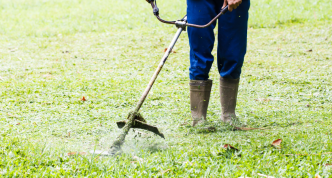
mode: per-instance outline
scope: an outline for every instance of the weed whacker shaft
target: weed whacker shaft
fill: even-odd
[[[113,143],[111,147],[111,154],[115,154],[119,151],[121,147],[124,142],[126,136],[131,128],[132,128],[135,121],[135,118],[137,115],[148,94],[157,78],[167,59],[176,43],[184,28],[178,28],[178,29],[174,37],[161,60],[150,81],[142,95],[134,111],[128,116],[128,120],[125,124],[122,130],[122,132]],[[186,21],[186,17],[185,16],[184,21]],[[164,136],[161,133],[162,137]]]
[[[178,29],[170,44],[160,62],[151,79],[140,100],[139,101],[135,109],[136,112],[138,112],[138,111],[142,105],[147,96],[155,81],[160,72],[164,65],[167,59],[176,43],[183,30],[183,28],[178,28]]]
[[[111,146],[109,153],[111,155],[115,155],[121,152],[121,146],[123,145],[125,138],[131,128],[139,128],[154,132],[156,134],[164,138],[164,134],[160,133],[157,127],[151,126],[146,124],[144,118],[138,113],[147,96],[165,63],[177,41],[182,32],[182,31],[186,30],[187,26],[199,28],[205,28],[209,26],[213,23],[222,15],[228,11],[228,5],[223,9],[221,9],[220,13],[207,24],[205,25],[201,25],[191,24],[187,23],[187,16],[180,20],[176,21],[168,21],[164,20],[159,17],[159,10],[156,3],[156,0],[147,0],[151,5],[153,9],[154,14],[158,20],[164,23],[171,24],[175,24],[178,29],[174,37],[161,60],[148,85],[142,95],[136,107],[133,111],[129,113],[127,121],[122,121],[117,123],[119,128],[123,128],[121,133],[116,139]]]

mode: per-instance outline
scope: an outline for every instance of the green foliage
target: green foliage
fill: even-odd
[[[98,0],[94,1],[82,0],[1,0],[0,5],[0,81],[0,174],[4,177],[153,177],[238,177],[242,176],[257,177],[257,173],[278,177],[314,177],[316,173],[324,177],[331,177],[331,160],[332,156],[331,127],[332,110],[331,47],[332,43],[331,4],[328,0],[317,1],[271,0],[252,1],[250,26],[255,28],[249,28],[248,49],[242,75],[237,109],[239,118],[250,127],[264,128],[265,130],[235,131],[219,122],[220,112],[217,67],[214,63],[210,76],[214,83],[208,114],[210,123],[217,128],[216,132],[207,132],[189,127],[190,120],[188,74],[188,37],[183,33],[140,112],[149,124],[158,125],[165,135],[166,141],[148,132],[136,130],[130,131],[124,147],[124,154],[117,157],[105,157],[87,153],[91,150],[107,150],[119,132],[114,121],[124,120],[135,105],[158,64],[161,57],[176,29],[172,26],[161,24],[152,16],[150,6],[143,1]],[[162,15],[168,19],[177,19],[185,13],[185,1],[159,1]],[[283,139],[280,149],[271,146],[272,142],[279,138]],[[224,149],[225,143],[234,146],[238,151]],[[86,101],[79,100],[85,95]],[[255,27],[279,27],[275,28],[259,28]]]

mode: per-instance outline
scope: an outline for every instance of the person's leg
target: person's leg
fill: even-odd
[[[215,28],[216,22],[209,27],[203,29],[188,27],[188,33],[190,49],[190,66],[189,70],[190,84],[190,95],[191,111],[193,122],[193,126],[206,120],[206,115],[209,102],[211,89],[212,85],[212,80],[208,80],[209,76],[209,72],[213,62],[214,58],[211,53],[213,49],[215,38],[213,30]],[[215,4],[214,0],[187,0],[187,17],[188,23],[190,23],[202,25],[208,23],[216,15],[215,8]]]
[[[213,30],[217,24],[215,23],[210,26],[206,28],[200,29],[201,28],[188,27],[188,33],[190,49],[190,63],[189,74],[190,80],[206,80],[210,77],[208,75],[214,59],[213,55],[210,53],[212,52],[215,40],[215,36]],[[187,17],[188,23],[202,25],[207,23],[211,20],[216,16],[214,0],[187,0]]]
[[[229,12],[219,18],[218,25],[218,54],[217,58],[218,62],[218,68],[220,75],[220,98],[222,110],[222,121],[233,124],[236,119],[235,111],[237,99],[239,80],[244,60],[244,57],[246,53],[247,41],[247,36],[248,20],[249,16],[248,13],[250,5],[250,0],[244,0],[239,7],[231,12]]]

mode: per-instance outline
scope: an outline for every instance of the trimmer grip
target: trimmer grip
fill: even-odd
[[[228,5],[226,6],[225,7],[221,9],[222,14],[226,14],[224,13],[228,12]]]

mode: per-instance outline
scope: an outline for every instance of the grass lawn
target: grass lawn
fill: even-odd
[[[217,132],[209,133],[190,127],[189,88],[188,82],[189,52],[187,33],[181,36],[141,110],[142,114],[150,124],[158,126],[166,136],[165,140],[147,132],[135,130],[130,132],[124,146],[124,154],[117,157],[104,157],[88,153],[92,150],[107,150],[119,132],[114,121],[123,120],[135,105],[153,73],[176,30],[173,26],[161,24],[153,17],[151,8],[145,1],[95,0],[1,0],[0,8],[0,175],[6,177],[84,177],[252,177],[262,177],[262,174],[277,177],[332,177],[332,42],[332,4],[330,0],[262,0],[252,1],[248,37],[248,49],[241,79],[237,110],[238,117],[250,127],[265,129],[249,131],[233,131],[219,121],[221,111],[219,101],[217,65],[213,65],[210,75],[214,83],[207,119],[217,127]],[[169,0],[159,2],[162,16],[168,19],[180,19],[185,13],[185,1]],[[281,147],[272,147],[272,141],[282,138]],[[240,151],[224,149],[225,143],[233,146]],[[84,96],[86,101],[79,100]]]

